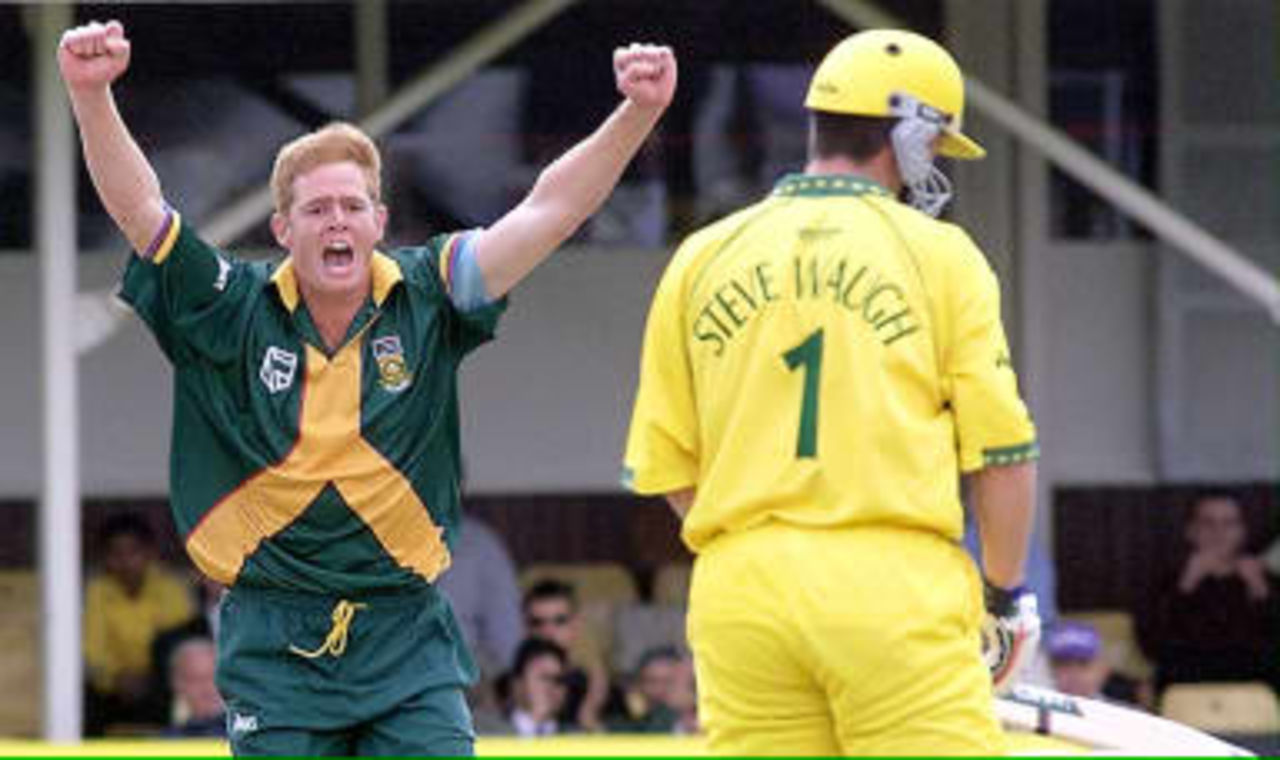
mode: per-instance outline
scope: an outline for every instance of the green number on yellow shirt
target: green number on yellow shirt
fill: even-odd
[[[790,370],[795,371],[798,367],[804,370],[804,385],[796,453],[797,458],[816,458],[820,386],[823,346],[823,330],[819,329],[812,333],[802,342],[783,354],[783,358]]]

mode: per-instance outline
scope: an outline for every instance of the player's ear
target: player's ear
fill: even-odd
[[[387,224],[389,220],[389,211],[387,206],[382,203],[376,203],[375,212],[377,228],[377,238],[380,242],[384,238]]]
[[[271,217],[270,224],[273,234],[278,244],[283,248],[289,249],[290,230],[288,220],[286,216],[278,212],[274,212]]]

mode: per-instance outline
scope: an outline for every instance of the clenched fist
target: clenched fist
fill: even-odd
[[[82,90],[104,88],[110,85],[128,68],[131,48],[129,40],[125,37],[124,28],[118,21],[110,21],[105,24],[95,21],[69,30],[64,33],[57,52],[59,67],[64,81],[69,89]]]
[[[669,47],[634,43],[626,47],[617,48],[614,53],[614,69],[618,91],[636,106],[646,109],[663,110],[670,104],[677,84],[677,66],[675,56]]]

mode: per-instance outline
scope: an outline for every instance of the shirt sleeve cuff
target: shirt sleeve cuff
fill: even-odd
[[[1029,442],[1012,446],[983,449],[983,467],[1013,465],[1039,459],[1039,450],[1038,443],[1034,440]]]
[[[482,272],[475,257],[475,246],[478,230],[472,230],[452,236],[444,248],[441,260],[441,275],[453,303],[457,309],[464,312],[476,310],[492,303],[492,299],[488,295]]]
[[[167,208],[165,216],[152,241],[144,251],[142,257],[151,261],[157,265],[163,263],[171,252],[176,242],[181,225],[181,219],[179,214],[171,208]]]

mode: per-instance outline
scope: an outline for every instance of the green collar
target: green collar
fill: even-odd
[[[877,195],[888,197],[893,197],[891,193],[881,185],[869,179],[851,174],[816,175],[802,174],[789,174],[780,179],[773,190],[774,195],[784,197],[811,197]]]

